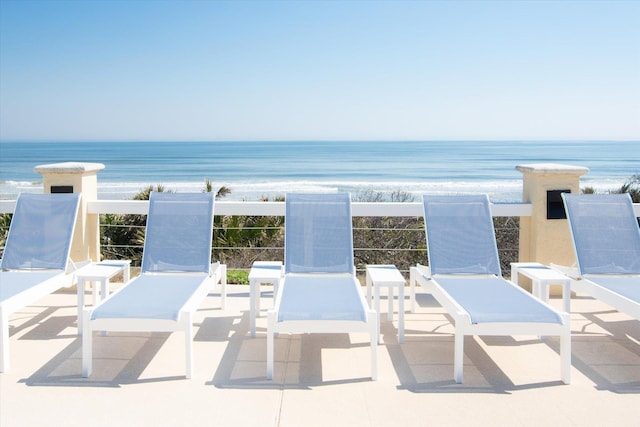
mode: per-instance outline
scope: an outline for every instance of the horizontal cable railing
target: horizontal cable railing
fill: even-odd
[[[352,202],[352,211],[354,222],[354,251],[358,269],[363,270],[366,264],[388,263],[397,265],[402,272],[408,272],[409,267],[417,262],[426,263],[426,247],[422,217],[423,209],[422,203]],[[285,217],[285,202],[275,202],[215,201],[216,222],[214,226],[213,257],[227,263],[231,269],[249,270],[254,260],[282,260],[284,255],[283,224],[254,226],[248,225],[235,226],[224,223],[224,217]],[[128,200],[96,200],[87,202],[87,214],[100,214],[101,256],[106,259],[134,258],[134,266],[142,251],[144,228],[144,219],[136,223],[120,224],[104,220],[109,216],[145,216],[148,210],[148,201]],[[531,206],[527,204],[494,204],[491,211],[496,218],[496,234],[509,236],[498,241],[508,242],[500,247],[504,266],[508,268],[509,261],[518,259],[518,217],[531,216]],[[16,201],[0,201],[0,213],[12,213]],[[260,246],[248,236],[271,236],[260,240]]]
[[[354,222],[354,251],[358,269],[362,271],[365,264],[395,264],[404,273],[417,262],[426,263],[426,247],[422,217],[423,209],[422,203],[406,202],[402,203],[384,202],[352,202],[352,211]],[[214,226],[214,241],[213,250],[214,258],[226,263],[233,269],[248,270],[254,260],[282,260],[284,255],[283,222],[254,225],[246,218],[259,217],[277,217],[283,219],[285,212],[285,202],[215,201],[216,222]],[[108,216],[145,216],[148,210],[148,201],[128,200],[95,200],[87,202],[87,214],[100,214],[101,256],[106,259],[128,258],[139,259],[142,249],[145,222],[122,224],[105,221]],[[532,210],[531,205],[525,203],[491,204],[500,255],[504,275],[509,274],[509,263],[518,260],[519,230],[519,217],[530,217]],[[12,213],[15,207],[15,200],[0,200],[0,213]],[[0,249],[4,250],[4,238],[8,230],[8,222],[0,225]],[[243,217],[247,222],[240,225],[224,221],[230,217]],[[636,215],[640,217],[640,204],[634,204]],[[121,235],[119,242],[114,236]]]

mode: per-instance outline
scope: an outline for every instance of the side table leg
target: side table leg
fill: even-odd
[[[511,279],[510,277],[511,282],[517,285],[518,285],[518,267],[515,267],[512,263],[511,268]]]
[[[366,275],[366,282],[367,298],[367,302],[370,308],[372,305],[372,299],[371,290],[372,284],[370,276],[368,269],[367,268]]]
[[[410,310],[413,314],[415,311],[415,284],[416,280],[415,276],[417,273],[417,268],[415,267],[410,267],[410,278],[409,282],[410,288]]]
[[[393,321],[393,311],[394,289],[395,286],[390,285],[392,286],[388,286],[388,309],[387,318],[389,321]]]
[[[398,339],[400,344],[404,343],[404,292],[405,282],[399,283],[398,294],[399,315],[398,326]]]
[[[130,280],[130,263],[125,263],[122,268],[123,276],[123,285],[126,285]]]
[[[257,284],[255,280],[251,280],[250,283],[250,336],[255,338],[256,322],[256,312],[257,306],[256,301],[256,297],[257,289],[256,291]]]
[[[377,314],[376,319],[377,330],[376,334],[378,343],[379,345],[381,341],[380,338],[380,320],[381,322],[380,315],[380,286],[377,284],[373,284],[374,290],[374,302],[375,310]]]
[[[83,316],[84,302],[85,283],[84,279],[78,279],[77,282],[77,329],[78,327],[77,334],[82,335]]]
[[[110,281],[107,277],[101,281],[101,290],[100,294],[99,301],[103,300],[107,298],[109,294],[109,285]]]

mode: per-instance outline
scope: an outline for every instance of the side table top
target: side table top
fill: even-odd
[[[405,282],[405,279],[396,267],[395,265],[367,265],[366,269],[369,276],[373,282]]]
[[[255,261],[253,264],[249,274],[249,279],[256,278],[277,278],[281,277],[282,273],[282,263],[278,261]]]
[[[540,280],[553,280],[558,281],[569,280],[569,278],[564,274],[540,263],[530,262],[525,263],[511,263],[512,269],[514,268],[520,273],[527,276]]]
[[[75,276],[84,278],[91,277],[110,277],[116,274],[126,268],[128,268],[131,262],[130,260],[118,260],[116,261],[104,261],[97,263],[91,263],[82,267],[75,272]]]

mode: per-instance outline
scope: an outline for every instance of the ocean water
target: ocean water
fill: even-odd
[[[293,191],[349,191],[356,196],[368,192],[380,192],[386,197],[397,190],[416,196],[426,193],[487,193],[495,202],[516,202],[521,200],[522,176],[516,169],[517,165],[549,162],[588,167],[591,171],[582,178],[582,186],[590,186],[601,192],[619,188],[631,175],[640,174],[640,141],[412,141],[382,141],[280,142],[0,142],[0,199],[16,199],[18,192],[42,192],[42,177],[32,169],[38,165],[72,161],[102,163],[106,168],[98,174],[98,199],[128,199],[146,186],[159,184],[176,191],[200,191],[204,186],[205,179],[210,179],[216,187],[225,186],[232,189],[226,200],[257,200],[262,197],[272,198]]]

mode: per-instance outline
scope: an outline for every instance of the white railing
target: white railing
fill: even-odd
[[[423,215],[423,208],[420,202],[403,203],[393,203],[389,202],[381,203],[356,202],[352,204],[352,216],[383,217],[419,217]],[[284,216],[285,210],[285,202],[280,202],[215,201],[215,215],[243,215]],[[148,210],[148,201],[124,200],[95,200],[88,202],[88,213],[93,214],[146,214]],[[531,205],[527,203],[515,203],[511,204],[491,204],[493,216],[507,217],[512,216],[526,217],[532,215]],[[12,213],[15,208],[15,200],[0,200],[0,213]],[[635,203],[634,208],[637,217],[640,217],[640,203]]]
[[[419,218],[423,216],[423,204],[418,202],[401,203],[383,202],[352,202],[352,213],[354,217],[396,217]],[[279,202],[215,201],[215,215],[220,216],[285,216],[285,202]],[[148,211],[149,201],[127,200],[95,200],[87,202],[87,214],[123,214],[146,215]],[[512,204],[492,204],[491,209],[494,217],[532,217],[532,205],[527,203],[514,203]],[[0,213],[12,213],[15,208],[15,200],[0,200]],[[363,251],[392,250],[389,248],[371,248],[365,247],[358,249]],[[635,214],[640,218],[640,204],[634,204]],[[393,248],[398,251],[417,251],[417,248]],[[517,247],[506,247],[502,250],[511,251],[518,251]],[[410,229],[403,229],[402,232],[419,231]],[[282,249],[281,248],[255,248],[261,250],[270,249]],[[235,249],[233,248],[215,248],[219,249]]]
[[[423,213],[423,203],[380,203],[352,202],[352,215],[360,217],[421,217]],[[285,202],[253,202],[215,201],[215,215],[280,216],[285,216]],[[146,214],[148,209],[148,201],[129,201],[99,200],[88,202],[88,213],[95,214]],[[492,204],[492,212],[494,216],[531,216],[531,204]]]
[[[354,217],[393,217],[420,218],[423,214],[423,203],[359,202],[352,202],[352,213]],[[271,202],[221,201],[215,201],[215,215],[220,216],[285,216],[285,202]],[[148,211],[149,202],[134,200],[96,200],[87,202],[87,214],[123,214],[146,215]],[[531,216],[531,204],[494,204],[492,208],[493,216],[516,217]],[[418,251],[418,248],[383,248],[363,247],[358,249],[362,251]],[[9,213],[13,211],[16,201],[0,201],[0,212]],[[420,229],[402,229],[401,232],[420,232]],[[270,250],[283,248],[275,248],[257,247],[256,250]],[[390,231],[385,228],[375,228],[376,231]],[[235,248],[216,248],[220,250],[233,249]],[[512,251],[518,248],[507,248]]]
[[[417,202],[407,203],[379,203],[353,202],[352,207],[352,216],[419,217],[423,215],[422,204]],[[215,201],[215,215],[247,215],[284,216],[285,210],[285,202],[258,202],[236,201]],[[148,201],[122,200],[95,200],[88,202],[88,213],[93,214],[146,214],[148,210]],[[526,203],[515,203],[511,204],[492,204],[492,216],[517,216],[524,217],[531,216],[532,212],[531,204]],[[15,200],[0,200],[0,213],[12,213],[15,208]],[[635,203],[634,208],[637,217],[640,217],[640,203]]]

